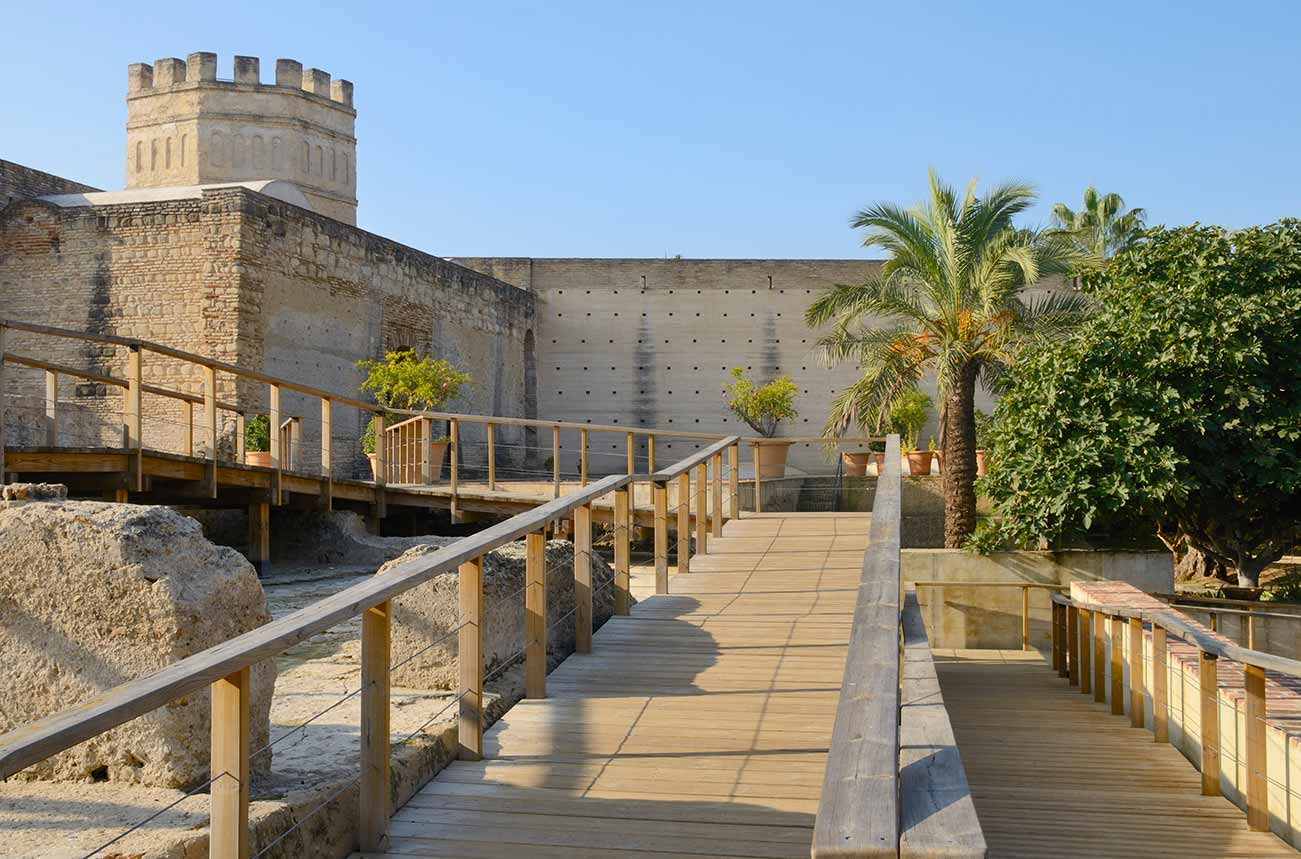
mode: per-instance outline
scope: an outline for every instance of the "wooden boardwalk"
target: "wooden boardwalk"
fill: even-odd
[[[625,618],[614,618],[596,633],[592,655],[570,657],[547,678],[547,699],[521,701],[485,735],[485,761],[454,762],[396,813],[390,825],[388,852],[356,856],[501,857],[808,857],[869,523],[867,515],[772,514],[727,522],[723,537],[709,540],[707,554],[694,556],[691,573],[672,577],[669,595],[647,597]]]
[[[1109,709],[1067,685],[1038,654],[1013,651],[935,651],[942,689],[991,857],[1295,857],[1298,853],[1273,834],[1249,831],[1244,813],[1225,798],[1201,796],[1198,771],[1172,745],[1155,743],[1151,732],[1131,727],[1127,718],[1110,715]]]

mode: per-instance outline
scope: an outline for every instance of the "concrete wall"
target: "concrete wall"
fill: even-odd
[[[1073,550],[1056,552],[1020,551],[994,553],[984,556],[957,549],[906,549],[901,552],[901,574],[906,582],[990,582],[1064,584],[1078,580],[1114,580],[1127,582],[1144,591],[1167,593],[1173,588],[1173,563],[1169,552],[1116,552]],[[983,649],[988,648],[1017,649],[1021,646],[1022,594],[1021,587],[917,587],[918,598],[933,647]],[[1051,611],[1047,588],[1030,590],[1030,636],[1032,648],[1045,649],[1051,648]]]
[[[90,192],[100,190],[91,186],[11,162],[0,159],[0,210],[15,200],[55,194]]]

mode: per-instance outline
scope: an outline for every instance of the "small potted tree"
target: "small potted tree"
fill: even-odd
[[[420,357],[411,349],[387,352],[383,361],[360,360],[356,365],[368,373],[360,388],[361,392],[371,392],[379,405],[385,409],[401,409],[436,412],[452,399],[462,394],[471,381],[470,376],[459,371],[448,361],[427,356]],[[362,437],[362,448],[371,463],[372,475],[377,477],[375,449],[382,440],[376,438],[376,419],[372,416]],[[432,439],[431,452],[434,477],[439,477],[446,457],[449,439],[444,435]],[[385,413],[385,426],[396,422],[397,416]]]
[[[794,402],[799,387],[786,375],[759,386],[748,378],[739,366],[730,371],[732,382],[724,386],[724,398],[727,408],[765,439],[773,439],[780,421],[798,417]],[[775,440],[759,444],[759,477],[764,479],[784,477],[790,442]]]
[[[888,422],[891,432],[900,434],[902,451],[907,457],[910,475],[915,476],[928,475],[931,470],[931,465],[934,454],[933,450],[918,450],[920,433],[928,418],[931,406],[931,398],[917,389],[909,389],[898,396],[891,406]]]
[[[976,409],[974,413],[977,475],[982,476],[986,475],[985,462],[986,445],[990,436],[993,420],[989,413]]]
[[[245,428],[245,464],[254,466],[271,467],[270,444],[270,423],[267,415],[256,415],[246,421]]]

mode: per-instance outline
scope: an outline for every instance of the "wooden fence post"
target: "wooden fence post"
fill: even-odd
[[[667,482],[655,481],[652,486],[654,510],[654,550],[655,594],[668,594],[668,547]]]
[[[390,768],[390,635],[391,603],[386,601],[365,611],[362,616],[361,695],[361,782],[359,792],[359,841],[361,849],[366,851],[381,850],[384,841],[389,818]]]
[[[648,461],[647,471],[648,475],[655,473],[655,437],[653,433],[648,433],[647,438],[647,463]]]
[[[204,384],[204,404],[205,444],[207,448],[207,473],[209,497],[215,499],[218,495],[218,482],[217,475],[218,455],[216,370],[210,366],[203,366]]]
[[[376,444],[375,453],[377,458],[375,466],[375,492],[374,515],[378,518],[386,517],[386,489],[388,470],[388,463],[385,452],[386,443],[385,416],[382,411],[374,415]],[[455,505],[455,498],[453,498],[453,508]]]
[[[1168,742],[1168,699],[1167,695],[1168,677],[1168,666],[1165,629],[1158,623],[1154,621],[1152,625],[1153,630],[1152,665],[1152,685],[1154,741],[1160,743]]]
[[[460,445],[459,438],[459,424],[457,419],[453,418],[448,420],[449,450],[449,479],[451,492],[450,509],[450,519],[452,523],[460,523],[458,488],[459,466],[458,467]]]
[[[690,573],[690,556],[691,528],[690,524],[691,502],[690,474],[689,469],[679,475],[678,479],[677,538],[676,563],[678,575]]]
[[[711,457],[712,479],[712,509],[710,521],[711,525],[711,537],[721,537],[724,520],[723,513],[722,468],[723,458],[721,452]]]
[[[1128,622],[1129,630],[1129,659],[1131,724],[1135,728],[1145,728],[1145,683],[1143,621],[1139,618],[1130,618]]]
[[[575,596],[575,652],[581,654],[591,653],[593,629],[593,596],[591,566],[592,540],[592,509],[590,505],[584,505],[573,509],[573,529]]]
[[[130,346],[128,354],[128,388],[125,407],[130,466],[129,482],[134,491],[143,491],[142,397],[143,393],[142,364],[142,352],[139,346]]]
[[[58,418],[58,395],[59,375],[56,371],[45,370],[46,408],[46,444],[50,447],[57,447],[59,431]]]
[[[333,490],[332,431],[332,401],[328,398],[322,398],[320,402],[321,408],[321,450],[320,455],[323,502],[321,506],[326,510],[332,510]]]
[[[245,465],[246,441],[246,415],[241,412],[236,413],[236,437],[235,441],[236,461],[239,465]]]
[[[739,442],[728,447],[728,468],[729,502],[731,513],[731,518],[740,518],[739,499]]]
[[[1093,634],[1092,612],[1086,609],[1079,609],[1078,613],[1079,617],[1080,638],[1079,649],[1080,677],[1079,686],[1082,694],[1090,694],[1092,690],[1092,676],[1091,663],[1093,647]]]
[[[1022,652],[1029,651],[1030,647],[1029,638],[1029,587],[1022,584],[1022,601],[1021,630]]]
[[[631,601],[629,577],[630,573],[630,541],[628,525],[629,509],[629,487],[623,487],[615,490],[614,509],[614,532],[615,542],[614,551],[616,614],[626,616],[630,614]]]
[[[756,441],[751,441],[752,454],[754,474],[754,512],[758,513],[762,512],[761,486],[760,473],[760,446]]]
[[[583,428],[580,432],[580,479],[581,485],[585,487],[588,483],[588,441],[589,431]]]
[[[1199,651],[1200,714],[1201,722],[1202,794],[1208,796],[1220,796],[1220,767],[1217,657],[1204,651]]]
[[[194,404],[188,401],[183,404],[186,415],[183,449],[185,456],[194,456],[195,449],[194,438]]]
[[[248,831],[250,752],[250,669],[246,667],[211,684],[211,720],[210,775],[214,779],[210,786],[210,820],[209,859],[248,859],[250,842]]]
[[[1255,831],[1269,831],[1268,796],[1267,792],[1266,701],[1265,669],[1249,664],[1244,664],[1245,678],[1245,714],[1246,726],[1245,759],[1247,775],[1247,809],[1249,828]]]
[[[1111,617],[1110,632],[1111,662],[1110,703],[1110,711],[1112,715],[1124,715],[1125,710],[1124,693],[1124,655],[1122,646],[1124,642],[1126,623],[1125,618],[1118,615]]]
[[[553,498],[558,498],[560,494],[560,429],[557,425],[552,431],[553,441],[553,453],[552,457],[553,473]]]
[[[495,445],[495,426],[492,422],[488,422],[486,426],[487,459],[488,471],[488,491],[496,491]]]
[[[708,463],[702,462],[697,467],[695,500],[696,512],[696,552],[703,555],[707,553],[708,530],[709,526],[708,505],[707,493],[708,489]]]
[[[544,530],[527,534],[526,542],[526,698],[539,699],[545,697],[547,659],[546,572],[545,561],[546,539]]]
[[[1099,610],[1093,610],[1094,632],[1093,642],[1094,646],[1093,663],[1094,671],[1093,684],[1094,702],[1106,704],[1107,691],[1106,686],[1106,647],[1107,617]]]
[[[483,733],[483,613],[482,556],[460,565],[458,586],[460,612],[463,625],[458,632],[458,670],[460,683],[458,721],[458,757],[462,760],[481,760],[483,751],[482,737]]]
[[[1052,666],[1060,677],[1063,672],[1064,659],[1059,618],[1063,607],[1054,602],[1050,602],[1051,616],[1051,632]]]
[[[284,452],[282,448],[281,419],[281,391],[279,385],[271,384],[269,388],[269,412],[268,416],[270,459],[273,471],[272,478],[271,503],[278,506],[282,503],[281,490],[281,474],[284,463]],[[382,475],[383,456],[382,452],[384,439],[382,420],[376,426],[376,452],[378,457],[377,472]]]
[[[1067,650],[1069,686],[1078,686],[1080,681],[1079,611],[1074,605],[1066,606],[1067,634]]]
[[[420,448],[421,470],[420,478],[423,485],[431,485],[435,483],[436,477],[433,456],[433,420],[423,417],[417,421]]]

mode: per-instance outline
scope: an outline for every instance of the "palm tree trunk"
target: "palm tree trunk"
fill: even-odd
[[[974,409],[974,394],[978,368],[974,362],[964,367],[958,384],[948,392],[944,409],[946,420],[942,441],[943,449],[942,475],[945,510],[945,547],[950,548],[961,548],[976,526],[976,501],[974,487],[976,472]]]

